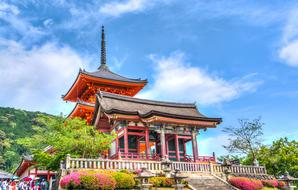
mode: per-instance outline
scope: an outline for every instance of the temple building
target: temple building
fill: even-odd
[[[193,103],[182,103],[158,101],[135,98],[134,96],[147,84],[147,80],[128,78],[117,74],[110,71],[106,62],[106,53],[104,28],[102,26],[101,43],[101,62],[99,68],[94,72],[88,72],[84,70],[80,70],[75,81],[67,93],[63,96],[63,100],[77,103],[68,117],[70,118],[79,117],[85,119],[88,124],[92,125],[101,132],[108,133],[115,132],[117,135],[106,158],[113,159],[159,160],[167,158],[174,161],[189,162],[215,162],[215,156],[203,156],[199,154],[198,147],[198,136],[200,130],[207,130],[207,128],[214,128],[221,123],[221,118],[211,118],[207,117],[198,111],[197,106]],[[191,142],[192,148],[192,155],[187,155],[187,142]]]

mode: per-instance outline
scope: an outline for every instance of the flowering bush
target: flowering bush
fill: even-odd
[[[80,186],[82,189],[91,190],[95,190],[99,189],[99,179],[96,175],[88,174],[81,174],[80,177]]]
[[[133,175],[131,174],[120,172],[113,172],[112,175],[113,177],[116,181],[116,188],[119,189],[131,189],[136,185]]]
[[[149,179],[149,183],[153,184],[154,187],[172,187],[170,186],[174,185],[174,180],[169,178],[163,177],[153,177]]]
[[[134,174],[125,173],[121,172],[117,172],[104,170],[100,171],[94,171],[90,170],[92,171],[87,171],[75,172],[65,176],[61,179],[60,184],[62,188],[67,189],[76,189],[97,190],[114,190],[115,188],[120,189],[131,189],[135,187],[136,183],[134,179]]]
[[[112,176],[107,174],[99,173],[100,174],[96,174],[94,175],[98,178],[99,182],[99,189],[104,190],[111,190],[115,189],[116,185],[116,181]]]
[[[74,172],[70,174],[63,177],[60,182],[60,186],[65,189],[73,189],[77,188],[80,184],[80,173],[76,172]]]
[[[234,177],[230,179],[229,178],[229,183],[230,183],[236,187],[239,188],[243,190],[259,190],[263,188],[263,185],[261,181],[260,180],[256,180],[243,177]]]
[[[138,169],[133,172],[138,175],[143,171],[141,169]]]
[[[284,189],[286,185],[284,181],[278,181],[278,188],[283,189]]]
[[[262,180],[262,184],[267,187],[278,187],[279,183],[278,184],[278,180],[274,179],[275,180]]]

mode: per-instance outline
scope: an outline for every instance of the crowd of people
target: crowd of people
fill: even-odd
[[[0,190],[49,190],[49,184],[45,179],[41,179],[23,180],[18,180],[2,179],[0,182]]]

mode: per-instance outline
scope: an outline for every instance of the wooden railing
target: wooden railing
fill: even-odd
[[[68,170],[91,169],[95,170],[97,169],[120,170],[124,169],[133,170],[138,170],[144,167],[153,172],[161,172],[164,166],[162,165],[161,161],[155,161],[133,160],[121,160],[99,159],[72,158],[69,156],[67,156],[65,164],[63,164],[61,169]],[[192,172],[213,173],[223,173],[226,168],[219,164],[207,163],[180,162],[171,162],[170,167],[172,170],[176,169],[180,169],[180,171],[185,172]],[[266,175],[266,171],[265,167],[259,166],[250,166],[234,165],[230,168],[233,174],[247,174],[262,175]]]
[[[245,174],[262,175],[266,175],[267,173],[266,168],[263,166],[254,166],[236,165],[232,165],[230,168],[232,174]],[[219,164],[212,164],[211,171],[213,173],[224,173],[225,167]]]
[[[127,159],[132,160],[130,159],[137,160],[147,160],[160,161],[160,159],[161,159],[159,155],[155,153],[156,154],[151,154],[147,156],[146,154],[140,154],[131,152],[127,153],[121,152],[119,152],[115,154],[110,157],[112,159]]]

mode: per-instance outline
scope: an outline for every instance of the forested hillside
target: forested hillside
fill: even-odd
[[[37,122],[35,122],[36,118],[41,115],[49,115],[44,113],[38,112],[33,112],[22,110],[11,108],[4,108],[0,107],[0,165],[0,169],[13,172],[18,165],[20,161],[23,154],[30,154],[27,149],[16,143],[17,139],[23,138],[24,137],[28,137],[35,133],[33,132],[41,127]]]

